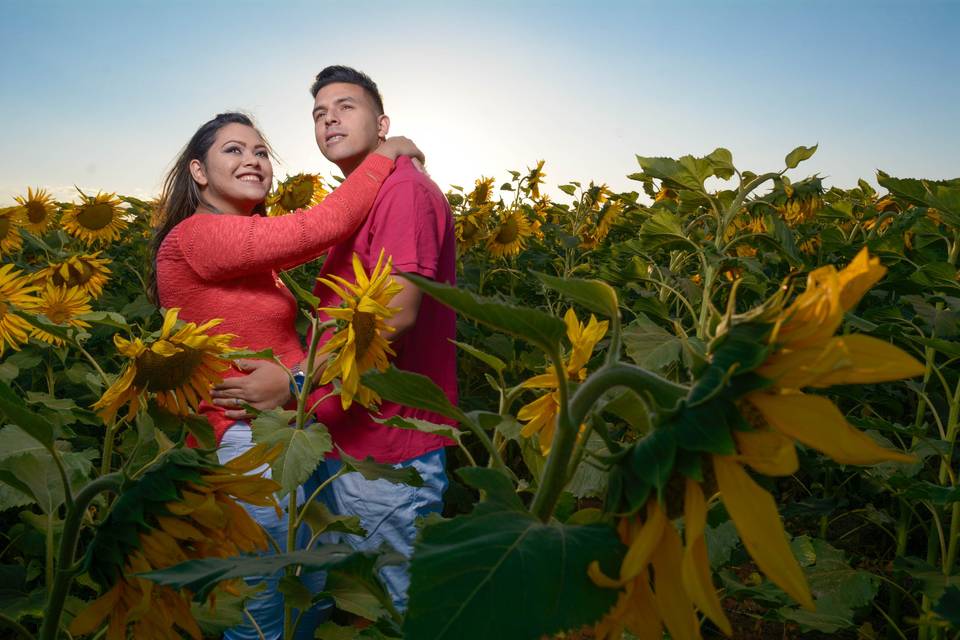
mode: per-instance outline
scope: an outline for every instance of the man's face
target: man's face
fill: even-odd
[[[364,157],[379,146],[389,130],[389,119],[384,115],[378,114],[373,102],[362,87],[349,83],[333,83],[320,89],[316,96],[313,111],[316,141],[323,155],[347,173],[362,161]]]

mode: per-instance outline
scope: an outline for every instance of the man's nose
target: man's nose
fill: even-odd
[[[328,125],[340,122],[338,117],[332,110],[327,112],[324,116],[324,122]]]

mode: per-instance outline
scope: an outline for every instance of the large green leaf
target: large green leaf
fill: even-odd
[[[868,572],[850,567],[846,561],[843,553],[822,540],[800,536],[797,540],[809,547],[815,561],[804,568],[816,606],[816,611],[812,612],[796,607],[783,607],[778,612],[785,618],[800,623],[802,631],[815,630],[827,633],[834,633],[855,624],[854,615],[856,610],[870,604],[877,593],[878,579]]]
[[[386,371],[370,370],[363,374],[362,382],[377,393],[384,399],[400,404],[433,412],[460,422],[470,422],[461,410],[450,402],[443,390],[427,377],[416,373],[402,371],[391,365]]]
[[[369,620],[375,620],[386,615],[387,611],[385,604],[392,600],[378,576],[379,570],[385,560],[389,562],[400,560],[399,556],[395,554],[381,556],[354,554],[328,570],[325,590],[320,596],[333,598],[338,609],[358,615]]]
[[[676,215],[667,211],[658,211],[642,224],[639,233],[640,244],[645,249],[650,251],[682,248],[691,249],[697,249],[696,245],[684,235],[680,220]]]
[[[731,154],[727,149],[719,148],[703,158],[697,158],[690,155],[684,156],[677,159],[662,157],[648,157],[636,156],[639,164],[646,175],[661,180],[669,187],[676,189],[688,189],[695,192],[702,192],[704,188],[704,182],[709,178],[715,176],[722,179],[729,179],[734,173]]]
[[[785,160],[786,167],[790,169],[796,168],[801,162],[808,159],[814,155],[818,147],[818,143],[811,147],[799,146],[786,155]]]
[[[424,420],[413,418],[405,418],[401,416],[393,416],[386,419],[372,418],[375,422],[396,428],[417,431],[434,435],[438,435],[449,438],[459,444],[461,439],[462,432],[454,426],[445,424],[439,424]]]
[[[285,495],[303,484],[333,447],[332,439],[325,426],[316,422],[300,430],[288,424],[297,415],[295,411],[273,410],[261,414],[252,423],[254,441],[272,446],[280,444],[284,447],[282,451],[272,464],[272,478],[281,485],[281,494]]]
[[[640,367],[660,372],[680,361],[682,344],[678,337],[641,315],[637,320],[624,328],[622,334],[622,339],[627,356]]]
[[[136,575],[176,589],[188,588],[194,595],[194,601],[203,602],[220,581],[249,576],[272,575],[288,566],[299,565],[306,570],[320,570],[329,569],[346,560],[353,554],[366,555],[378,555],[365,552],[356,552],[347,545],[329,544],[314,550],[301,550],[279,554],[259,556],[240,556],[228,558],[207,558],[186,561],[167,568]]]
[[[29,408],[19,396],[6,384],[0,383],[0,413],[4,414],[9,422],[15,424],[49,450],[53,448],[54,438],[54,429],[52,425]]]
[[[303,508],[305,508],[304,522],[310,527],[312,537],[324,532],[344,533],[365,536],[366,532],[360,522],[359,516],[353,515],[335,515],[321,500],[313,500]]]
[[[347,469],[360,473],[365,479],[370,481],[382,479],[394,484],[405,484],[415,487],[423,486],[423,480],[418,471],[413,466],[399,467],[389,464],[375,462],[371,457],[362,460],[349,456],[340,449],[339,453],[341,462]]]
[[[593,312],[601,314],[606,317],[615,317],[619,315],[619,309],[617,295],[614,289],[604,281],[573,278],[561,278],[534,271],[533,274],[547,286],[561,293],[572,300]]]
[[[547,350],[555,349],[564,337],[566,332],[565,326],[561,320],[543,312],[529,307],[520,307],[477,295],[465,290],[443,284],[412,274],[403,275],[429,295],[463,315],[503,332],[520,337]]]
[[[935,208],[940,211],[945,221],[955,227],[960,227],[960,179],[955,179],[940,181],[932,181],[912,179],[905,179],[892,177],[882,171],[877,171],[877,179],[879,184],[899,196],[917,205]]]
[[[65,493],[62,478],[51,453],[42,448],[4,459],[0,464],[0,480],[32,498],[45,514],[54,513],[65,500]],[[73,491],[86,483],[92,468],[91,458],[97,454],[91,449],[81,452],[61,452],[59,455],[65,468],[68,480]]]
[[[465,352],[487,364],[498,373],[501,373],[507,366],[505,362],[496,356],[487,353],[467,343],[451,340],[452,343]]]
[[[572,526],[555,523],[544,524],[529,514],[482,502],[473,513],[424,527],[412,560],[408,610],[404,625],[404,637],[438,640],[534,639],[568,629],[574,629],[598,620],[615,602],[616,590],[597,588],[587,576],[588,565],[596,559],[607,574],[615,575],[625,550],[611,527],[599,525]]]

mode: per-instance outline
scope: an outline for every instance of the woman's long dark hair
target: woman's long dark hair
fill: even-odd
[[[198,207],[204,203],[199,189],[190,172],[190,164],[193,159],[203,162],[220,129],[229,124],[241,124],[254,128],[263,139],[250,117],[240,112],[226,112],[218,115],[201,126],[194,134],[178,156],[164,181],[150,247],[151,259],[151,272],[148,284],[148,297],[156,304],[159,300],[156,267],[156,258],[160,247],[168,233],[179,223],[194,214]],[[261,203],[254,209],[254,213],[265,213],[265,205]]]

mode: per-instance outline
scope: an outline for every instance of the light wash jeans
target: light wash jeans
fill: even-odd
[[[283,620],[284,606],[283,597],[277,589],[279,579],[284,575],[282,571],[272,576],[253,576],[246,578],[247,584],[256,585],[264,582],[266,588],[251,596],[246,602],[246,606],[266,640],[279,640],[283,634]],[[240,502],[250,515],[278,544],[281,550],[285,550],[288,527],[287,513],[288,497],[280,501],[284,514],[279,518],[273,507],[262,507]],[[223,464],[241,455],[254,446],[250,424],[238,421],[225,432],[217,451],[218,459]],[[296,640],[305,640],[313,638],[315,629],[323,618],[328,616],[331,604],[313,606],[303,615],[295,635]],[[261,636],[247,619],[243,624],[228,629],[223,636],[223,640],[257,640]],[[323,573],[303,574],[300,579],[315,593],[323,589],[325,578]],[[309,530],[303,526],[297,536],[297,548],[304,548],[309,540]],[[303,502],[303,488],[297,491],[298,505]],[[270,477],[270,468],[266,465],[264,477]],[[272,547],[265,554],[273,553]],[[252,472],[258,473],[263,467]],[[298,613],[294,610],[294,620]]]
[[[443,494],[448,485],[445,469],[446,451],[442,448],[392,466],[396,468],[415,467],[425,481],[422,487],[414,487],[404,484],[394,484],[382,479],[370,481],[357,472],[348,473],[336,479],[320,493],[320,498],[333,513],[339,515],[358,515],[367,535],[363,537],[351,534],[325,534],[320,540],[329,543],[344,542],[357,550],[376,550],[385,543],[408,558],[412,555],[414,542],[417,534],[415,520],[430,513],[439,513],[443,507]],[[409,564],[384,566],[380,574],[397,609],[402,612],[406,610],[409,580]],[[308,485],[317,486],[337,472],[342,466],[340,459],[330,459],[321,463]]]

